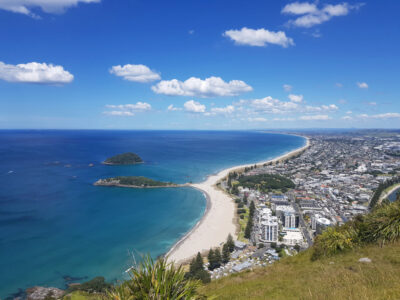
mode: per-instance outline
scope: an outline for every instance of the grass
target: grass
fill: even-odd
[[[244,237],[244,235],[245,229],[248,221],[249,215],[249,210],[247,207],[243,207],[247,210],[246,211],[243,215],[244,215],[244,218],[242,219],[241,220],[238,214],[238,218],[239,228],[240,230],[238,234],[238,240],[243,242],[247,242],[249,240]]]
[[[320,259],[316,261],[311,261],[311,250],[305,251],[293,257],[287,257],[269,267],[237,274],[215,281],[201,288],[200,292],[210,296],[214,296],[218,299],[361,299],[365,300],[374,299],[400,299],[400,243],[396,242],[385,246],[381,248],[377,245],[371,245],[333,256],[333,257]],[[357,261],[362,257],[367,257],[371,259],[372,263],[361,263]]]
[[[89,294],[85,292],[80,291],[76,291],[76,292],[71,293],[63,297],[63,300],[98,300],[102,298],[97,295]]]

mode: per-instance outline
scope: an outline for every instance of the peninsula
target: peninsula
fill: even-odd
[[[116,155],[106,159],[103,163],[103,164],[110,165],[131,165],[136,164],[143,163],[143,161],[141,157],[140,158],[137,154],[130,152],[126,152],[128,153],[124,153]]]
[[[119,187],[140,188],[159,188],[174,187],[178,187],[187,186],[184,184],[177,184],[169,182],[163,182],[151,179],[146,177],[140,176],[118,176],[110,178],[102,179],[95,182],[94,185],[99,186],[115,186]]]

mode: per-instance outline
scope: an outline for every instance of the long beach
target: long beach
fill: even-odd
[[[236,232],[235,215],[236,206],[232,198],[227,193],[216,187],[216,184],[231,172],[240,170],[247,167],[256,165],[252,164],[241,165],[222,170],[216,174],[211,175],[203,182],[189,185],[201,191],[206,195],[207,201],[207,208],[201,220],[180,240],[176,243],[166,255],[170,261],[181,263],[191,258],[199,252],[206,251],[213,247],[217,247],[226,241],[227,236],[230,234],[235,238],[237,238]],[[310,143],[308,138],[304,137],[306,140],[306,145],[273,159],[257,163],[257,165],[283,160],[295,155],[309,147]]]

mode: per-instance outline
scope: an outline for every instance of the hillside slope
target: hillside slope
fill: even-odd
[[[213,282],[203,287],[201,292],[208,296],[214,296],[218,299],[351,299],[400,299],[400,242],[387,245],[382,248],[376,245],[371,245],[327,258],[311,261],[311,250],[306,251],[294,257],[285,258],[269,267],[233,275]],[[357,261],[364,257],[370,258],[373,262],[367,263]]]

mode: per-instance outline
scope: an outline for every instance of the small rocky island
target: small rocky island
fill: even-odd
[[[116,155],[106,159],[103,163],[103,164],[110,165],[131,165],[136,164],[143,163],[143,161],[141,157],[140,158],[137,154],[130,152],[126,152],[128,153],[124,153]]]
[[[119,187],[140,188],[157,188],[174,187],[178,187],[185,186],[185,184],[177,184],[169,182],[164,182],[158,181],[148,178],[141,176],[118,176],[110,178],[102,179],[95,182],[94,185],[99,186],[115,186]]]

